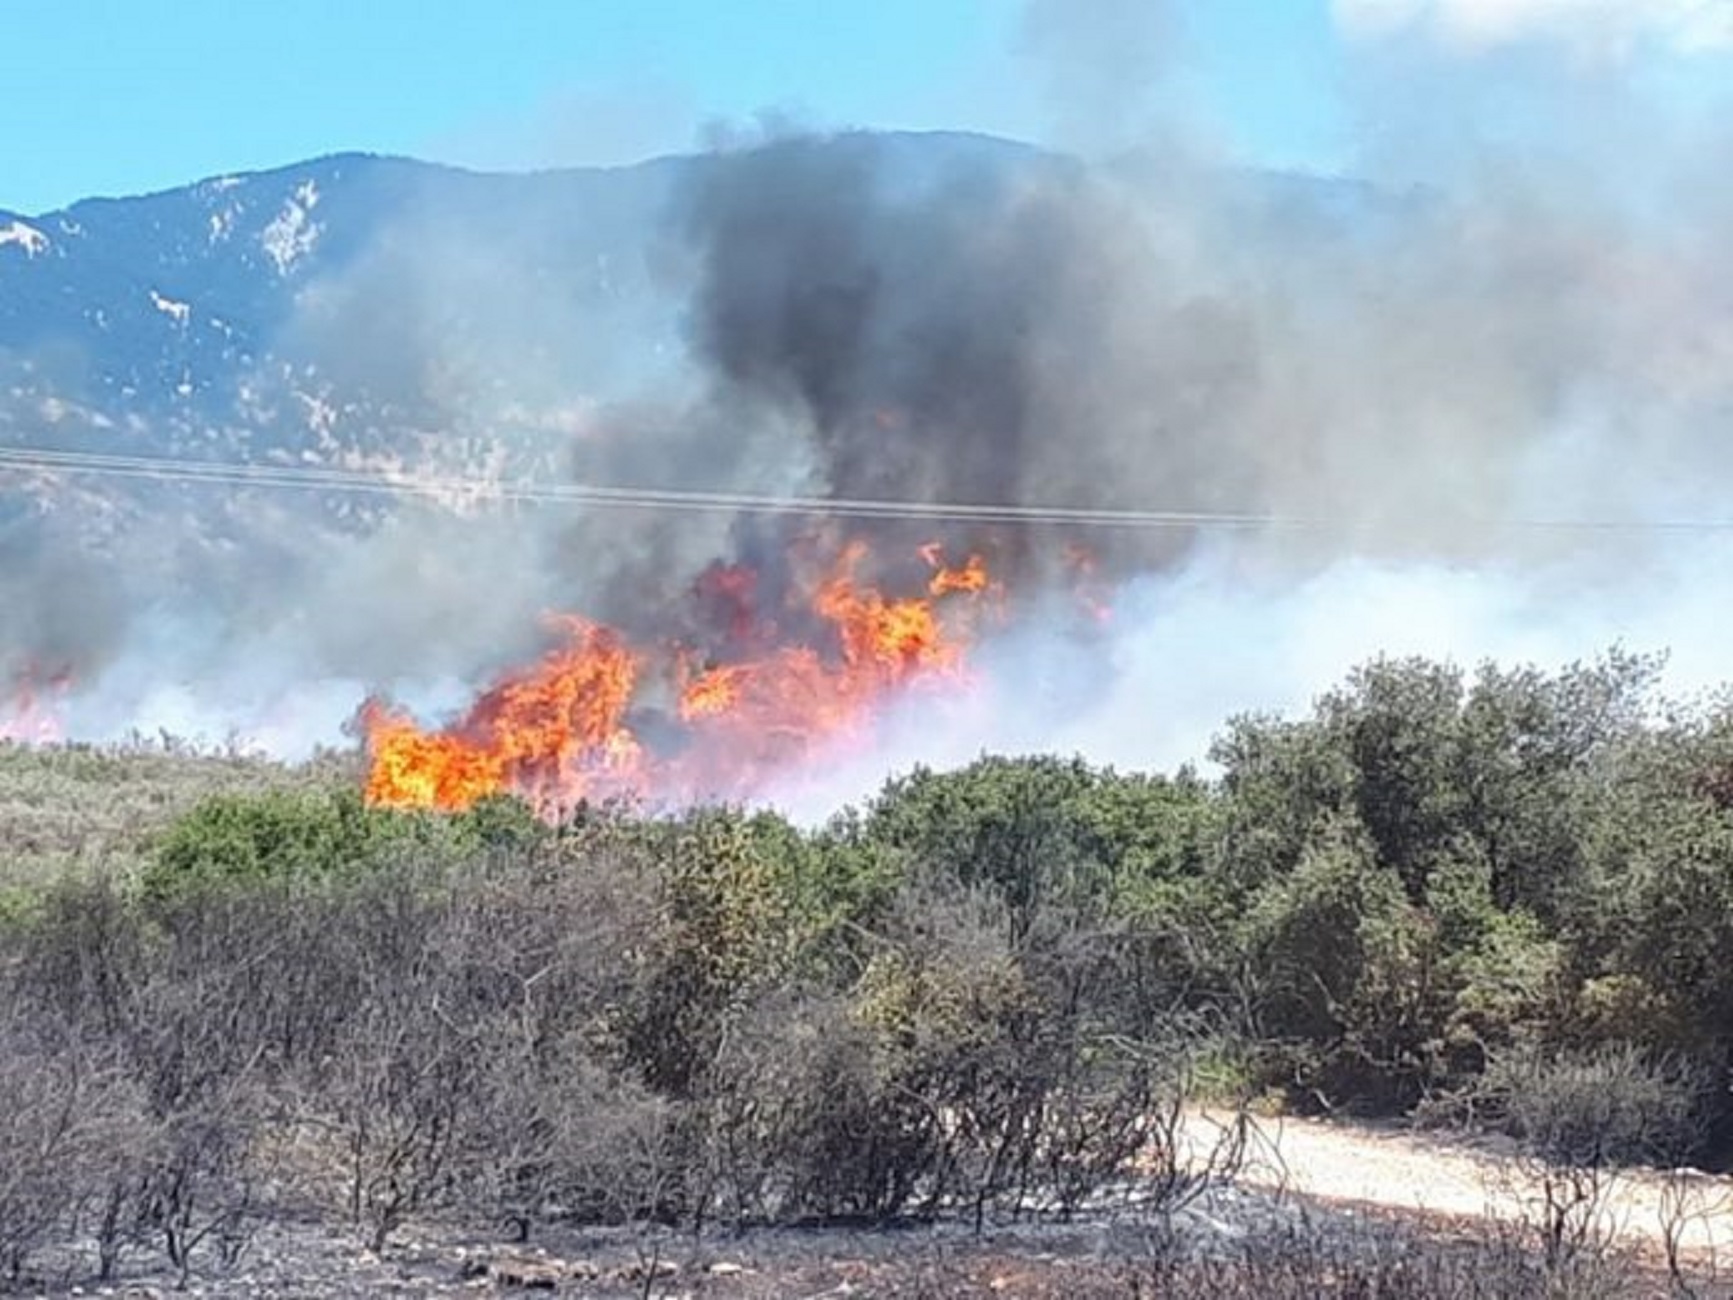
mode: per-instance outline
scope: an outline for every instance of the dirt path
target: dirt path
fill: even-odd
[[[1462,1219],[1501,1220],[1507,1223],[1538,1222],[1545,1193],[1537,1174],[1509,1158],[1492,1142],[1470,1144],[1408,1129],[1291,1118],[1262,1120],[1241,1183],[1290,1192],[1339,1205],[1362,1205]],[[1665,1251],[1664,1225],[1671,1216],[1678,1224],[1681,1249],[1700,1268],[1733,1267],[1733,1178],[1683,1169],[1670,1176],[1654,1171],[1626,1171],[1610,1175],[1596,1229],[1659,1257]],[[1208,1142],[1219,1121],[1204,1113],[1193,1118],[1193,1144]]]

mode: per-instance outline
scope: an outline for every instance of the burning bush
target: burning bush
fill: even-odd
[[[920,550],[930,573],[919,596],[893,597],[862,577],[871,553],[859,542],[846,545],[834,560],[798,577],[779,605],[758,609],[750,570],[713,568],[689,593],[699,612],[716,622],[700,639],[646,647],[633,645],[617,630],[567,615],[550,620],[556,643],[537,663],[503,678],[450,727],[430,732],[380,701],[370,701],[359,715],[371,764],[366,790],[369,802],[391,807],[462,809],[489,795],[516,793],[555,820],[581,803],[636,796],[660,803],[752,797],[838,744],[858,743],[899,691],[953,688],[964,680],[964,653],[992,586],[980,555],[949,569],[936,543]]]

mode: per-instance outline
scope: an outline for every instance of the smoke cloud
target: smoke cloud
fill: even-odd
[[[127,620],[125,592],[106,569],[83,554],[76,537],[38,517],[25,516],[0,525],[0,608],[6,611],[7,636],[0,637],[0,690],[6,682],[41,675],[88,672],[113,654],[121,642]],[[77,593],[77,600],[67,600],[68,593]]]
[[[1157,87],[1185,53],[1158,9],[1036,4],[1021,37],[1065,105],[1120,152],[1057,153],[970,136],[780,135],[633,174],[631,201],[503,187],[409,205],[372,246],[305,292],[278,345],[313,364],[335,417],[322,436],[360,468],[438,466],[616,487],[1221,516],[1160,526],[958,525],[559,505],[414,506],[381,518],[322,518],[252,499],[227,548],[156,544],[94,576],[43,531],[8,532],[0,598],[24,614],[0,664],[65,655],[81,665],[75,720],[92,733],[134,724],[242,734],[283,750],[334,736],[365,690],[382,689],[424,710],[448,709],[545,643],[543,610],[576,610],[651,640],[719,635],[704,575],[744,563],[771,610],[802,582],[802,549],[867,535],[890,585],[918,573],[915,546],[939,539],[953,558],[978,549],[1007,588],[1012,617],[976,654],[981,687],[935,720],[928,702],[888,719],[878,751],[830,760],[778,796],[815,816],[909,761],[959,762],[984,749],[1058,749],[1135,767],[1200,758],[1209,732],[1236,709],[1292,707],[1379,651],[1563,662],[1610,645],[1673,650],[1673,684],[1694,691],[1733,674],[1717,622],[1733,591],[1730,537],[1717,527],[1733,474],[1721,429],[1733,404],[1733,267],[1724,146],[1695,131],[1652,136],[1631,189],[1617,139],[1548,119],[1519,154],[1418,133],[1407,161],[1430,168],[1425,185],[1270,175],[1177,148],[1159,131],[1129,151],[1109,94],[1093,103],[1079,86]],[[1570,6],[1429,6],[1402,14],[1481,33],[1540,30]],[[408,447],[344,422],[342,400],[360,391],[403,402],[422,438]],[[1688,42],[1708,35],[1657,4],[1640,26]],[[1397,20],[1393,6],[1340,2],[1336,12],[1354,26]],[[1079,616],[1079,554],[1090,567],[1106,622]],[[72,585],[91,594],[75,619],[45,594]]]
[[[1627,54],[1642,40],[1659,41],[1691,53],[1733,47],[1733,8],[1706,0],[1332,0],[1337,19],[1352,33],[1384,34],[1416,26],[1461,48],[1474,49],[1537,38],[1562,41],[1579,52],[1601,56]]]

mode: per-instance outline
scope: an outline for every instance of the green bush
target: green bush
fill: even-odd
[[[477,850],[489,834],[505,835],[511,823],[490,805],[463,819],[367,807],[358,793],[309,790],[215,795],[175,820],[158,838],[140,879],[145,898],[159,901],[211,887],[342,877],[409,853],[457,855]]]
[[[1073,759],[985,757],[958,772],[940,773],[922,768],[888,783],[869,807],[861,828],[866,838],[902,852],[907,862],[969,887],[988,887],[1006,902],[1015,928],[1025,930],[1043,905],[1109,908],[1116,901],[1201,875],[1207,868],[1214,829],[1213,808],[1207,788],[1187,771],[1174,778],[1120,774]]]

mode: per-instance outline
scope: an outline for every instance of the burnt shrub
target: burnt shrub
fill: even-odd
[[[1707,1075],[1682,1057],[1650,1053],[1630,1045],[1616,1044],[1584,1049],[1548,1049],[1524,1043],[1494,1056],[1473,1091],[1479,1119],[1509,1131],[1532,1155],[1554,1164],[1587,1167],[1671,1163],[1681,1161],[1701,1139]]]
[[[108,1186],[134,1167],[149,1141],[150,1128],[140,1088],[114,1053],[47,1017],[26,1017],[0,1012],[0,1173],[0,1280],[12,1285],[29,1280],[34,1254],[73,1235],[80,1212],[101,1198]]]

